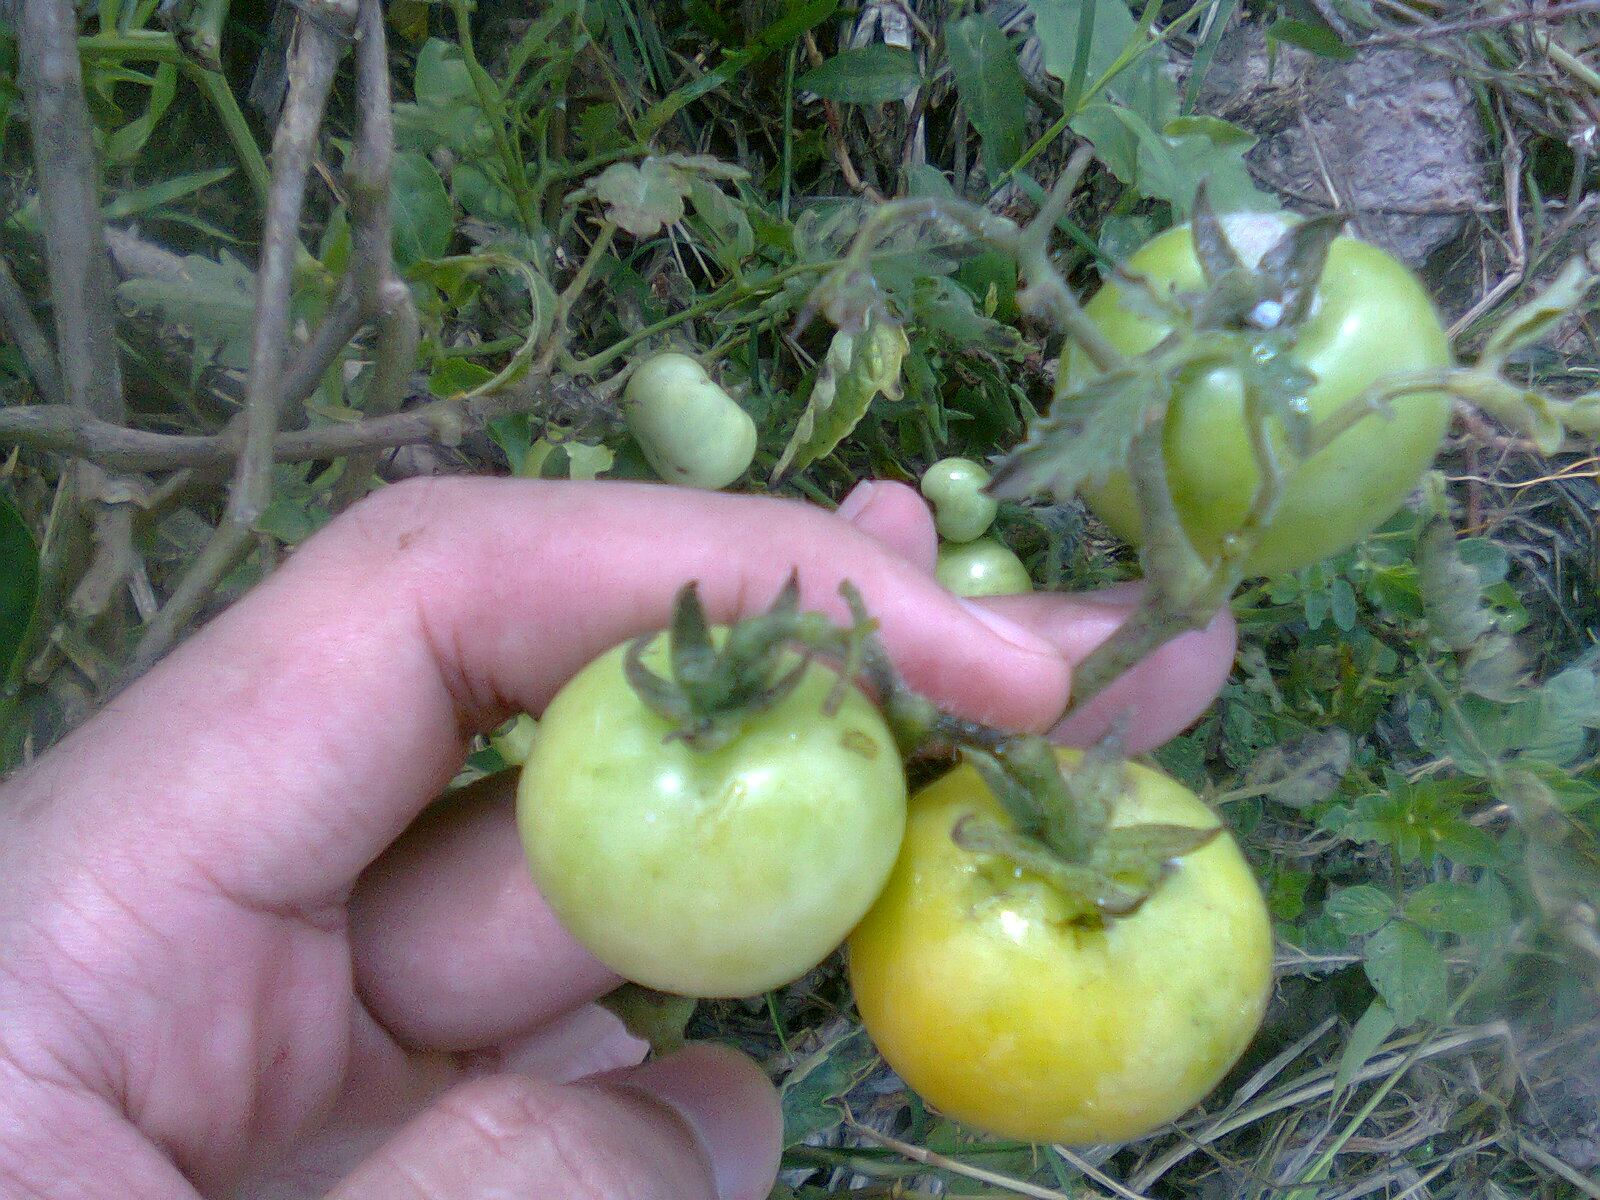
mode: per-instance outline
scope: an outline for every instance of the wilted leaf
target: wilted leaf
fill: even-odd
[[[1098,376],[1056,398],[1048,415],[1032,421],[1026,440],[997,465],[989,489],[997,498],[1018,500],[1042,494],[1064,501],[1088,481],[1102,479],[1125,465],[1131,440],[1163,418],[1173,393],[1165,377],[1145,364],[1136,363]]]
[[[606,218],[636,237],[654,236],[665,226],[681,219],[684,214],[684,199],[691,189],[691,180],[685,173],[652,156],[638,164],[618,163],[611,165],[574,196],[592,195],[604,204]]]
[[[1428,522],[1420,537],[1417,558],[1422,599],[1432,634],[1452,650],[1465,651],[1494,628],[1493,613],[1483,601],[1478,573],[1465,563],[1460,554],[1453,528],[1441,518]]]
[[[901,397],[901,367],[910,346],[902,326],[881,309],[870,311],[858,329],[847,326],[836,331],[797,426],[773,471],[775,481],[804,468],[832,451],[860,422],[879,393],[894,401]]]
[[[843,1121],[844,1113],[839,1101],[876,1068],[877,1056],[863,1027],[858,1024],[842,1022],[829,1031],[820,1047],[799,1059],[784,1078],[779,1088],[780,1102],[784,1118],[785,1145],[798,1145],[815,1135],[835,1128]]]
[[[743,205],[731,198],[707,178],[692,178],[690,185],[689,197],[711,249],[723,266],[733,268],[750,256],[755,250],[755,238]]]
[[[1255,758],[1242,787],[1291,808],[1304,809],[1327,800],[1335,791],[1349,769],[1353,740],[1345,729],[1330,727],[1267,749]]]
[[[1512,312],[1499,323],[1489,337],[1480,356],[1481,364],[1493,370],[1512,353],[1533,343],[1575,312],[1588,294],[1600,280],[1600,276],[1585,256],[1576,256],[1565,264],[1555,279],[1531,301]]]

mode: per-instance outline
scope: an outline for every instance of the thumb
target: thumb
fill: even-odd
[[[781,1118],[775,1091],[757,1065],[736,1050],[699,1044],[640,1067],[562,1085],[510,1074],[483,1077],[452,1089],[412,1121],[333,1190],[328,1200],[394,1200],[409,1196],[441,1200],[531,1195],[583,1200],[765,1200],[775,1180],[781,1146]]]

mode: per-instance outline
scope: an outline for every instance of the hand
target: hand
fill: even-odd
[[[955,600],[932,583],[933,526],[914,492],[882,483],[857,493],[839,517],[794,503],[641,486],[481,480],[416,481],[373,496],[297,551],[288,563],[6,787],[0,814],[0,1196],[470,1197],[513,1192],[568,1197],[764,1198],[775,1173],[781,1128],[773,1090],[756,1066],[731,1050],[703,1046],[638,1067],[641,1047],[591,1002],[617,982],[564,935],[535,895],[520,857],[507,784],[492,779],[428,807],[460,767],[471,737],[521,709],[537,713],[565,678],[607,646],[666,623],[674,591],[695,577],[712,619],[730,620],[763,607],[797,567],[806,605],[846,616],[836,585],[847,577],[861,590],[894,662],[913,685],[954,712],[1004,727],[1041,729],[1063,708],[1073,663],[1116,625],[1129,599],[1036,596],[977,606]],[[1209,704],[1232,658],[1232,629],[1225,619],[1165,648],[1065,732],[1084,738],[1117,707],[1131,710],[1134,749],[1171,737]]]

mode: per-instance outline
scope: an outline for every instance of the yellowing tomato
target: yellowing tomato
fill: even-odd
[[[1272,935],[1261,893],[1235,841],[1226,832],[1177,861],[1157,892],[1133,914],[1099,926],[1073,923],[1053,886],[1001,859],[964,850],[950,836],[956,823],[971,814],[999,818],[1001,811],[974,770],[964,764],[913,799],[902,853],[887,888],[850,938],[849,973],[862,1020],[889,1065],[922,1097],[947,1115],[1006,1138],[1080,1145],[1133,1140],[1178,1117],[1211,1091],[1247,1046],[1262,1020],[1271,985]],[[1217,816],[1176,780],[1133,764],[1113,824],[1162,823],[1204,828],[1217,825]]]
[[[1299,467],[1246,563],[1250,574],[1274,574],[1298,569],[1344,549],[1395,513],[1432,462],[1445,431],[1451,402],[1442,394],[1408,396],[1394,403],[1391,416],[1371,413]],[[1331,247],[1309,318],[1299,335],[1291,357],[1318,380],[1304,395],[1305,413],[1313,420],[1324,418],[1384,376],[1446,366],[1451,360],[1445,333],[1426,291],[1406,268],[1380,248],[1342,236]],[[1242,526],[1259,478],[1244,425],[1242,389],[1235,369],[1218,367],[1179,381],[1163,433],[1169,487],[1185,529],[1202,555],[1215,555]],[[1087,314],[1119,351],[1133,356],[1154,347],[1171,331],[1158,318],[1127,302],[1124,286],[1110,281],[1086,305]],[[1147,278],[1157,291],[1201,289],[1203,278],[1188,225],[1166,231],[1129,257],[1125,270]],[[1121,471],[1083,493],[1092,508],[1120,537],[1138,544],[1142,520],[1130,481]],[[1246,264],[1253,264],[1290,225],[1280,214],[1239,214],[1222,220]],[[1091,367],[1076,351],[1064,360],[1059,383],[1063,389],[1084,381]]]

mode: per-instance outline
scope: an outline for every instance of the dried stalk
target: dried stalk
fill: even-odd
[[[272,180],[257,276],[256,320],[245,400],[244,439],[223,521],[187,571],[157,616],[147,625],[129,667],[130,676],[140,674],[175,641],[178,634],[201,609],[222,579],[246,556],[255,538],[254,526],[271,499],[274,450],[280,420],[289,337],[292,276],[306,186],[327,99],[336,67],[358,17],[354,0],[319,5],[316,20],[297,15],[290,61],[288,93],[274,137]]]
[[[353,223],[354,251],[349,273],[360,310],[375,315],[376,336],[373,367],[361,407],[371,418],[393,413],[403,400],[414,365],[421,330],[411,292],[396,270],[392,253],[390,198],[394,154],[392,112],[383,13],[378,0],[362,0],[356,56],[356,76],[360,117],[358,137],[349,163],[348,180]],[[332,497],[335,509],[341,509],[364,495],[378,455],[367,449],[348,456]]]

